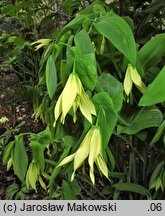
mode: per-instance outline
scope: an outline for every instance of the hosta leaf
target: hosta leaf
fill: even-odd
[[[142,185],[131,183],[116,183],[118,184],[114,184],[113,187],[120,191],[132,192],[137,193],[142,195],[147,196],[149,195],[149,191],[144,187]]]
[[[98,80],[100,85],[105,92],[107,92],[112,99],[113,100],[114,108],[117,112],[118,111],[121,109],[123,100],[123,89],[122,85],[116,78],[109,74],[102,74],[104,75],[100,76]]]
[[[154,37],[149,41],[140,49],[139,54],[140,59],[143,66],[145,70],[150,68],[156,65],[160,62],[162,58],[165,54],[164,43],[165,45],[165,33],[163,33],[158,35],[157,35]]]
[[[163,116],[160,110],[154,107],[144,107],[139,111],[135,114],[135,115],[123,118],[125,123],[126,121],[127,125],[119,125],[117,129],[118,134],[123,133],[129,134],[131,135],[135,134],[140,131],[146,128],[154,127],[158,127],[162,122],[163,120]]]
[[[48,92],[49,95],[51,99],[54,97],[57,85],[57,74],[55,64],[55,62],[52,56],[53,55],[50,55],[47,61],[46,66],[46,84]]]
[[[139,105],[142,106],[147,106],[163,102],[165,101],[165,65],[163,68],[157,76],[153,81],[147,88],[142,97],[140,100]]]
[[[23,182],[24,180],[27,169],[28,163],[28,158],[24,144],[23,137],[22,135],[17,135],[19,136],[15,136],[15,143],[14,156],[13,160],[14,160],[13,164],[14,168],[14,172],[16,176],[17,175],[19,179]]]
[[[133,34],[129,25],[124,19],[119,16],[114,14],[115,13],[110,13],[98,19],[96,23],[94,23],[94,25],[98,32],[104,36],[108,39],[109,39],[112,44],[122,53],[123,53],[126,58],[135,66],[136,64],[136,56],[137,58],[136,46]]]

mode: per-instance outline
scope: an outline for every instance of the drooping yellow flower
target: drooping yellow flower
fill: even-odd
[[[92,123],[92,115],[96,115],[96,112],[95,107],[93,103],[85,92],[81,82],[77,74],[73,73],[71,73],[63,90],[63,91],[59,97],[55,107],[55,112],[54,110],[55,118],[55,124],[60,115],[61,115],[61,121],[64,125],[65,118],[72,106],[73,108],[74,115],[73,117],[73,121],[76,122],[76,112],[78,108],[78,106],[80,110],[87,120],[91,123]]]
[[[57,166],[62,166],[74,160],[74,170],[71,179],[73,181],[75,174],[76,170],[81,166],[87,157],[88,157],[88,161],[90,168],[90,178],[93,184],[95,183],[94,168],[94,163],[96,164],[99,170],[102,174],[108,178],[108,169],[106,164],[103,158],[102,153],[102,140],[100,128],[97,126],[93,126],[88,132],[86,135],[77,151],[73,154],[63,159],[59,165]]]
[[[42,187],[42,188],[46,190],[46,186],[41,176],[41,173],[43,176],[43,172],[42,174],[39,164],[36,162],[34,162],[32,161],[29,166],[28,171],[27,169],[26,180],[26,184],[27,188],[33,187],[32,188],[36,191],[37,191],[36,186],[37,181],[39,181],[39,182]]]
[[[127,96],[129,97],[130,93],[131,94],[133,83],[134,83],[137,88],[143,93],[144,93],[144,92],[146,88],[146,87],[136,69],[137,68],[132,68],[134,67],[130,64],[128,64],[127,70],[125,75],[124,84],[124,90]]]
[[[51,40],[52,39],[40,39],[32,43],[30,44],[32,45],[37,44],[39,45],[36,45],[35,49],[36,51],[42,47],[49,44]]]

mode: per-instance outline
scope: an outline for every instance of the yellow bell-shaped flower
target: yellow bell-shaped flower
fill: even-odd
[[[77,74],[73,73],[71,73],[63,90],[57,101],[54,112],[55,116],[55,124],[60,115],[61,115],[61,121],[63,125],[65,121],[65,118],[67,114],[71,108],[72,106],[74,112],[73,121],[76,122],[76,112],[78,108],[78,106],[80,110],[87,120],[91,123],[92,123],[92,115],[96,115],[96,112],[95,107],[93,103],[85,92],[81,82]]]
[[[88,132],[86,135],[77,151],[73,154],[63,159],[59,165],[57,166],[62,166],[74,160],[74,170],[71,179],[73,181],[76,170],[81,166],[87,157],[88,157],[88,161],[90,168],[90,178],[93,184],[95,183],[94,168],[94,164],[95,162],[99,170],[102,174],[108,178],[108,169],[106,164],[103,158],[102,153],[102,138],[100,128],[97,126],[93,126]]]
[[[146,87],[136,69],[137,68],[133,68],[131,64],[128,64],[128,65],[125,76],[124,81],[124,90],[127,96],[129,97],[130,93],[131,94],[133,83],[134,83],[137,88],[143,93],[144,93],[144,92],[146,88]]]

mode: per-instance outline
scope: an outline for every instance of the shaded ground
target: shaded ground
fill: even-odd
[[[35,121],[32,117],[33,112],[32,107],[32,106],[29,102],[25,100],[25,98],[23,94],[23,90],[20,86],[20,82],[18,77],[15,73],[11,72],[8,72],[1,69],[0,72],[0,119],[6,116],[9,121],[5,124],[0,124],[0,134],[1,138],[0,145],[0,199],[5,199],[5,192],[8,186],[15,182],[16,183],[20,184],[14,175],[12,170],[7,172],[6,170],[6,166],[2,166],[2,153],[5,147],[5,142],[2,138],[2,134],[7,133],[8,129],[13,130],[13,134],[11,134],[9,140],[13,140],[14,134],[26,132],[31,132],[36,133],[44,129],[46,127],[39,121]],[[40,199],[45,195],[43,191],[40,192],[34,195],[34,193],[30,195],[30,199]]]

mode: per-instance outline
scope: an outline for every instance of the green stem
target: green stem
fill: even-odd
[[[46,163],[51,165],[55,167],[57,164],[57,163],[51,160],[45,159],[45,161]]]

